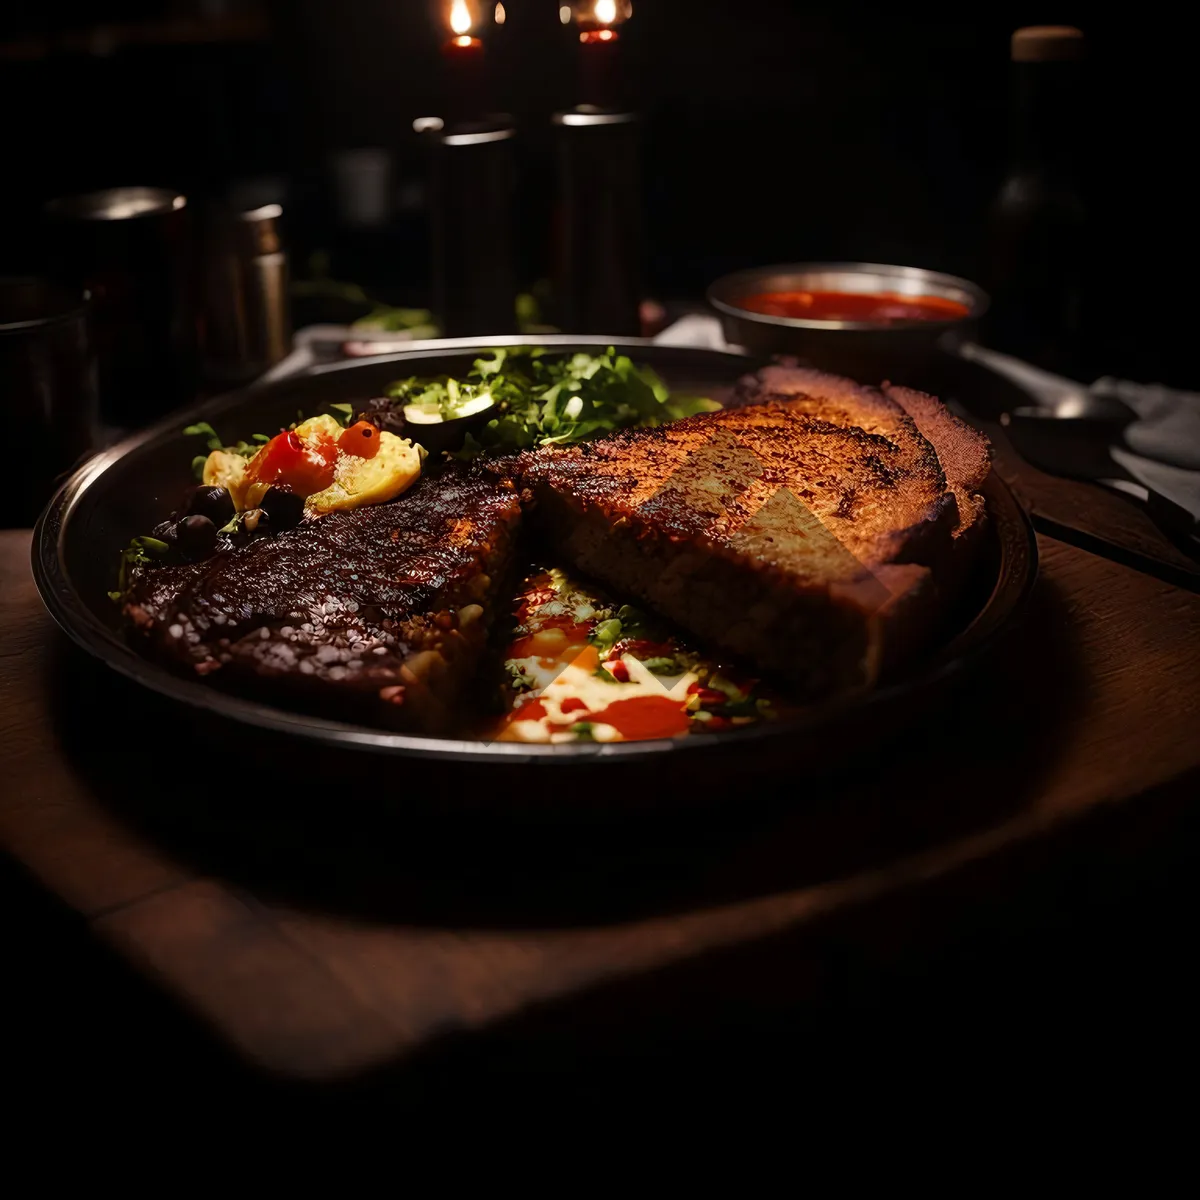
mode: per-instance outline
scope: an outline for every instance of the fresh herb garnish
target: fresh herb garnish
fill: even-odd
[[[336,413],[340,422],[347,427],[351,424],[354,412],[354,406],[349,403],[331,403],[328,407]]]
[[[167,553],[169,546],[165,541],[149,536],[141,536],[133,538],[126,549],[121,552],[118,576],[118,589],[108,593],[110,599],[119,602],[127,591],[131,581],[130,577],[133,569],[153,563],[154,559]]]
[[[641,664],[651,673],[661,675],[682,675],[684,670],[674,657],[659,656],[646,659]]]
[[[214,428],[208,422],[200,422],[185,427],[183,431],[185,436],[208,436],[211,449],[221,448],[222,443]]]
[[[209,451],[221,451],[239,455],[247,459],[253,456],[261,446],[270,440],[270,436],[265,434],[253,434],[251,442],[241,440],[227,445],[208,422],[199,422],[188,426],[183,430],[184,436],[202,436],[206,438],[206,444]],[[192,467],[196,478],[202,480],[204,467],[208,455],[198,455],[193,458]]]
[[[517,692],[533,689],[535,685],[534,681],[526,672],[523,666],[518,663],[510,662],[508,666],[511,688]]]
[[[475,360],[471,370],[463,378],[403,379],[390,385],[385,393],[401,406],[416,405],[446,420],[469,401],[487,397],[495,403],[497,414],[474,435],[468,435],[458,458],[470,459],[485,451],[507,452],[547,445],[574,444],[626,426],[661,424],[721,407],[707,398],[672,395],[658,374],[610,348],[602,354],[577,353],[567,357],[556,357],[539,348],[499,349]]]
[[[594,724],[590,722],[576,722],[569,727],[569,732],[573,733],[585,740],[594,740]]]
[[[206,445],[210,451],[218,450],[241,455],[248,458],[258,451],[259,446],[270,440],[269,434],[253,434],[251,443],[241,440],[232,444],[225,444],[212,426],[206,422],[199,422],[185,428],[183,432],[188,436],[203,436],[207,438]]]
[[[714,670],[706,681],[706,686],[723,693],[728,697],[730,701],[735,703],[743,700],[749,693],[731,681],[727,679],[718,671]]]
[[[642,637],[648,630],[649,619],[643,611],[631,605],[624,604],[617,610],[617,617],[621,623],[624,636],[628,638]]]
[[[589,634],[588,639],[590,643],[596,646],[598,653],[603,660],[622,636],[622,622],[616,618],[609,618],[598,623]]]

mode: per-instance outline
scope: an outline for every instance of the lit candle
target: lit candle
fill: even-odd
[[[447,65],[447,115],[453,120],[469,120],[481,118],[486,112],[486,65],[483,40],[471,35],[477,19],[468,0],[453,0],[446,12],[446,22],[452,35],[442,48]]]
[[[617,27],[632,15],[632,3],[628,0],[583,0],[572,5],[573,18],[578,28],[581,51],[581,81],[582,103],[603,107],[612,105],[616,101],[617,47],[620,37]]]

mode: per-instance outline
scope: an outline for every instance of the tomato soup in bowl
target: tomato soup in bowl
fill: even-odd
[[[930,388],[936,387],[946,339],[968,339],[988,303],[986,294],[971,281],[918,268],[859,263],[809,263],[759,268],[724,277],[709,288],[709,300],[719,314],[727,340],[756,354],[793,354],[816,367],[851,376],[865,382],[889,381]]]

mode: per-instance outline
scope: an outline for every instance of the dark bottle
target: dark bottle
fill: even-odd
[[[986,281],[994,301],[984,331],[992,346],[1066,375],[1085,370],[1084,313],[1087,265],[1087,213],[1081,190],[1081,148],[1084,143],[1083,34],[1072,27],[1030,27],[1017,30],[1012,37],[1012,93],[1013,143],[1010,170],[989,212]]]

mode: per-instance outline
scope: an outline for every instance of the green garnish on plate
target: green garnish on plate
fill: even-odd
[[[117,589],[108,593],[109,598],[115,602],[119,602],[128,590],[131,582],[132,571],[140,567],[149,565],[166,554],[169,549],[168,544],[160,539],[149,536],[139,536],[133,538],[120,557]]]
[[[458,457],[470,459],[485,451],[510,452],[542,446],[574,444],[625,427],[658,425],[721,407],[709,398],[672,394],[657,373],[610,348],[602,354],[578,353],[564,357],[540,348],[499,349],[477,359],[464,378],[402,379],[389,386],[386,394],[407,409],[425,411],[431,419],[447,420],[479,409],[481,400],[491,400],[497,412],[476,434],[468,434]]]

